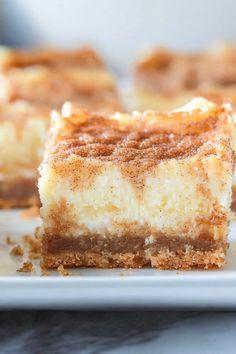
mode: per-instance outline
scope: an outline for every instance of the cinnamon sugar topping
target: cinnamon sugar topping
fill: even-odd
[[[65,117],[65,106],[61,115],[54,116],[53,126],[51,130],[51,147],[49,150],[49,161],[53,163],[65,161],[78,156],[84,158],[95,159],[99,161],[115,161],[120,162],[141,161],[145,162],[149,161],[154,162],[174,158],[185,158],[199,152],[203,154],[208,154],[210,149],[213,149],[212,144],[208,144],[208,140],[214,136],[217,130],[219,136],[223,132],[222,123],[227,122],[229,112],[228,108],[211,106],[206,112],[202,108],[197,108],[190,112],[184,111],[174,111],[170,113],[165,113],[150,111],[145,112],[141,114],[137,112],[132,115],[119,114],[109,117],[100,116],[79,110],[72,110],[71,105],[66,111]]]

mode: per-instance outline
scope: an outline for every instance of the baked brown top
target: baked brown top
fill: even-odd
[[[91,48],[87,47],[83,47],[78,49],[72,50],[61,50],[51,49],[29,50],[11,49],[3,47],[0,51],[0,70],[5,70],[13,68],[21,68],[34,65],[42,65],[46,66],[53,67],[68,65],[72,65],[91,68],[98,67],[103,67],[103,62],[101,58]]]
[[[149,111],[142,113],[135,112],[131,115],[118,113],[109,117],[89,113],[82,110],[75,110],[68,103],[63,107],[61,115],[56,112],[53,113],[52,118],[51,138],[48,146],[49,150],[48,158],[51,162],[66,161],[70,156],[74,155],[102,161],[134,162],[159,161],[174,158],[178,159],[187,157],[198,153],[202,155],[216,154],[218,150],[218,144],[228,149],[222,149],[222,159],[229,150],[233,126],[229,118],[230,108],[211,104],[207,109],[195,108],[189,111],[175,111],[168,113]]]
[[[192,90],[204,85],[214,84],[226,86],[236,84],[236,51],[231,48],[221,48],[221,50],[213,52],[191,53],[177,53],[164,48],[158,48],[160,49],[155,49],[143,57],[136,63],[135,72],[135,79],[138,86],[145,89],[156,90],[165,94],[171,94],[183,90]]]

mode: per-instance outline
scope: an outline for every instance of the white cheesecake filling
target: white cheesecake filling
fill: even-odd
[[[129,224],[132,231],[132,224],[143,226],[147,225],[155,231],[165,232],[179,237],[184,236],[195,237],[199,235],[199,219],[209,220],[217,208],[225,213],[230,209],[232,182],[231,164],[220,160],[216,156],[212,155],[202,162],[203,169],[198,169],[194,157],[179,161],[173,159],[159,163],[152,173],[147,175],[144,179],[144,186],[141,191],[136,189],[135,184],[122,174],[121,170],[115,164],[107,163],[102,173],[94,177],[93,183],[85,188],[79,185],[77,189],[72,189],[69,177],[66,179],[56,174],[54,169],[46,163],[42,166],[39,184],[40,197],[42,202],[41,216],[44,218],[44,228],[54,228],[53,219],[49,217],[51,211],[57,212],[57,206],[60,205],[61,200],[65,200],[67,206],[70,210],[70,218],[66,232],[64,231],[63,236],[79,236],[84,234],[84,227],[91,232],[103,234],[119,235]],[[217,226],[213,235],[218,238]],[[190,226],[186,230],[186,225]]]

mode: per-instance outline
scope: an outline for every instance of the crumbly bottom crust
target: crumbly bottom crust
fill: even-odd
[[[236,212],[236,185],[233,185],[232,192],[232,200],[231,209],[235,214]]]
[[[0,208],[15,208],[26,207],[34,205],[38,205],[40,204],[39,200],[37,184],[37,179],[33,178],[29,179],[20,178],[15,180],[7,181],[0,181]]]
[[[162,269],[185,269],[200,268],[204,269],[219,268],[223,266],[227,247],[223,246],[211,251],[204,251],[191,249],[176,251],[174,252],[167,249],[161,250],[156,254],[152,255],[145,252],[140,252],[134,253],[128,252],[123,254],[119,253],[104,252],[96,253],[87,251],[83,252],[76,251],[76,252],[69,251],[58,254],[45,254],[44,253],[41,266],[49,269],[56,268],[60,265],[67,267],[86,267],[109,268],[123,267],[126,268],[141,268],[147,266]]]

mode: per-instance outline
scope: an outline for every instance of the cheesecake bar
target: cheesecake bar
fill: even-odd
[[[39,202],[37,187],[38,171],[38,167],[42,159],[45,139],[46,141],[46,133],[49,125],[48,112],[43,109],[39,109],[25,101],[16,101],[12,103],[0,104],[0,208],[19,207],[24,207],[40,203]]]
[[[203,97],[219,105],[226,103],[230,103],[235,113],[236,109],[236,51],[233,46],[225,43],[221,43],[210,51],[199,53],[176,53],[164,48],[154,49],[143,55],[137,62],[135,67],[134,82],[134,103],[137,108],[141,110],[149,109],[170,110],[185,104],[194,97],[198,96]],[[236,212],[236,170],[235,172],[233,186],[233,198],[232,209]]]
[[[106,114],[122,109],[122,107],[113,77],[107,70],[98,55],[92,49],[84,48],[73,51],[47,50],[30,51],[5,48],[0,48],[0,55],[0,175],[0,207],[23,207],[38,203],[37,183],[38,173],[38,167],[42,159],[47,130],[50,125],[50,112],[52,108],[60,107],[69,98],[75,105]]]
[[[102,60],[92,49],[84,47],[74,51],[52,50],[42,50],[32,51],[13,49],[2,47],[0,50],[0,102],[11,102],[17,100],[25,100],[31,103],[51,109],[60,107],[65,101],[69,100],[83,107],[93,111],[112,112],[123,109],[121,103],[113,76],[106,68]]]
[[[181,109],[167,113],[152,111],[129,114],[117,113],[108,117],[89,113],[83,110],[76,110],[68,103],[63,106],[61,113],[54,112],[45,156],[40,168],[39,191],[42,205],[41,210],[42,225],[37,232],[38,237],[42,239],[42,267],[55,268],[61,265],[68,267],[138,267],[149,266],[166,269],[210,268],[223,266],[227,247],[227,239],[232,189],[232,176],[234,164],[235,127],[232,123],[230,108],[213,104],[203,99],[196,99]]]
[[[167,110],[176,108],[184,104],[194,97],[199,96],[211,99],[217,104],[226,103],[231,103],[236,109],[236,50],[231,46],[225,44],[221,44],[210,51],[199,53],[177,53],[164,48],[154,49],[143,55],[136,63],[134,77],[134,83],[135,103],[140,110],[151,109]]]

